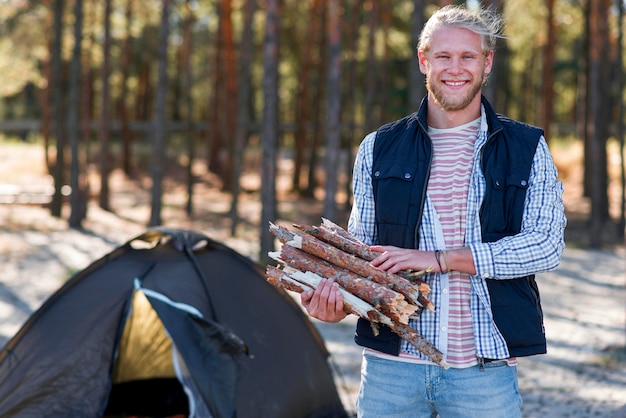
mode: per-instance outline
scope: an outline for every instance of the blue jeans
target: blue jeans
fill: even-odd
[[[478,366],[461,369],[447,369],[437,366],[392,361],[365,354],[363,360],[361,371],[361,384],[357,401],[357,413],[359,418],[436,418],[520,418],[522,401],[518,389],[517,368],[502,362],[485,363],[483,370]]]

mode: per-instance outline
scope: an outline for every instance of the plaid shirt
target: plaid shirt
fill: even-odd
[[[488,136],[488,128],[483,108],[481,116],[481,125],[475,147],[473,168],[469,188],[467,211],[466,245],[471,249],[477,273],[472,276],[471,308],[477,357],[501,359],[510,357],[505,341],[493,321],[489,296],[485,279],[508,279],[556,269],[565,246],[563,236],[566,221],[562,197],[563,189],[545,139],[541,138],[534,157],[525,202],[524,215],[520,233],[489,243],[482,243],[479,212],[486,186],[480,163],[480,157]],[[372,180],[373,147],[376,135],[375,131],[366,136],[359,148],[354,167],[353,186],[354,202],[348,225],[349,231],[367,244],[374,245],[378,241],[375,220]],[[426,280],[431,286],[430,298],[436,307],[436,312],[424,311],[418,320],[412,320],[410,325],[445,353],[445,337],[441,331],[447,329],[448,294],[443,290],[448,288],[448,274],[435,273],[427,275]],[[443,235],[434,206],[427,196],[419,230],[420,238],[419,250],[432,251],[445,247]],[[426,359],[409,343],[403,341],[402,352]]]

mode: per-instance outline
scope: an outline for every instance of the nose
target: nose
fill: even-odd
[[[450,64],[447,70],[449,73],[454,74],[458,74],[462,72],[463,68],[462,69],[461,59],[457,57],[453,57],[450,61]]]

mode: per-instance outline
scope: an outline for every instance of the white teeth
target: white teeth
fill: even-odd
[[[461,81],[457,82],[446,82],[446,84],[453,86],[460,86],[466,83],[464,82]]]

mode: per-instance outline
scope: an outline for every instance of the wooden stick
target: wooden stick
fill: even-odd
[[[369,246],[361,241],[347,237],[345,234],[340,234],[336,230],[323,226],[311,226],[307,225],[293,224],[294,227],[342,250],[368,261],[372,260],[381,254],[370,250]]]
[[[385,286],[369,280],[294,247],[285,244],[280,251],[280,261],[300,271],[309,271],[326,278],[333,280],[346,290],[373,305],[374,307],[398,322],[406,324],[412,315],[418,311],[419,307],[408,303],[403,295]]]
[[[267,266],[266,277],[269,283],[277,287],[281,287],[294,292],[301,293],[307,290],[317,288],[322,277],[311,272],[303,272],[295,270],[282,270],[276,267],[271,266]],[[365,319],[387,325],[392,327],[393,323],[390,318],[377,311],[375,307],[365,301],[350,293],[344,289],[340,288],[344,303],[344,310],[348,313],[354,314]]]
[[[443,354],[430,342],[414,330],[407,325],[396,323],[386,316],[379,312],[371,305],[352,294],[340,288],[344,301],[344,310],[348,313],[354,314],[371,322],[377,335],[377,328],[374,323],[380,323],[389,326],[392,331],[402,338],[406,340],[434,362],[439,365],[447,369],[449,367],[443,358]],[[288,290],[300,293],[304,291],[317,287],[322,279],[319,275],[309,272],[304,273],[300,271],[294,270],[290,272],[279,269],[273,266],[267,266],[266,275],[268,282],[277,287],[282,287]]]
[[[411,344],[419,351],[437,364],[448,370],[449,366],[445,361],[442,354],[435,345],[407,325],[395,323],[390,327],[392,331]]]
[[[369,246],[338,225],[323,217],[323,224],[319,227],[313,227],[294,225],[298,229],[305,230],[302,228],[308,228],[304,231],[326,242],[351,254],[355,255],[368,261],[371,261],[381,254],[370,250]],[[432,271],[433,266],[426,269],[417,271],[409,270],[403,270],[395,274],[418,284],[422,284],[424,282],[420,278]],[[429,292],[423,292],[426,294]]]
[[[282,243],[302,250],[307,253],[314,255],[335,265],[356,273],[358,275],[378,283],[383,284],[405,296],[411,303],[426,307],[427,309],[434,310],[433,304],[422,295],[430,291],[429,286],[425,283],[415,286],[405,279],[397,275],[378,269],[362,259],[332,246],[310,235],[294,233],[283,227],[272,224],[270,230]]]

